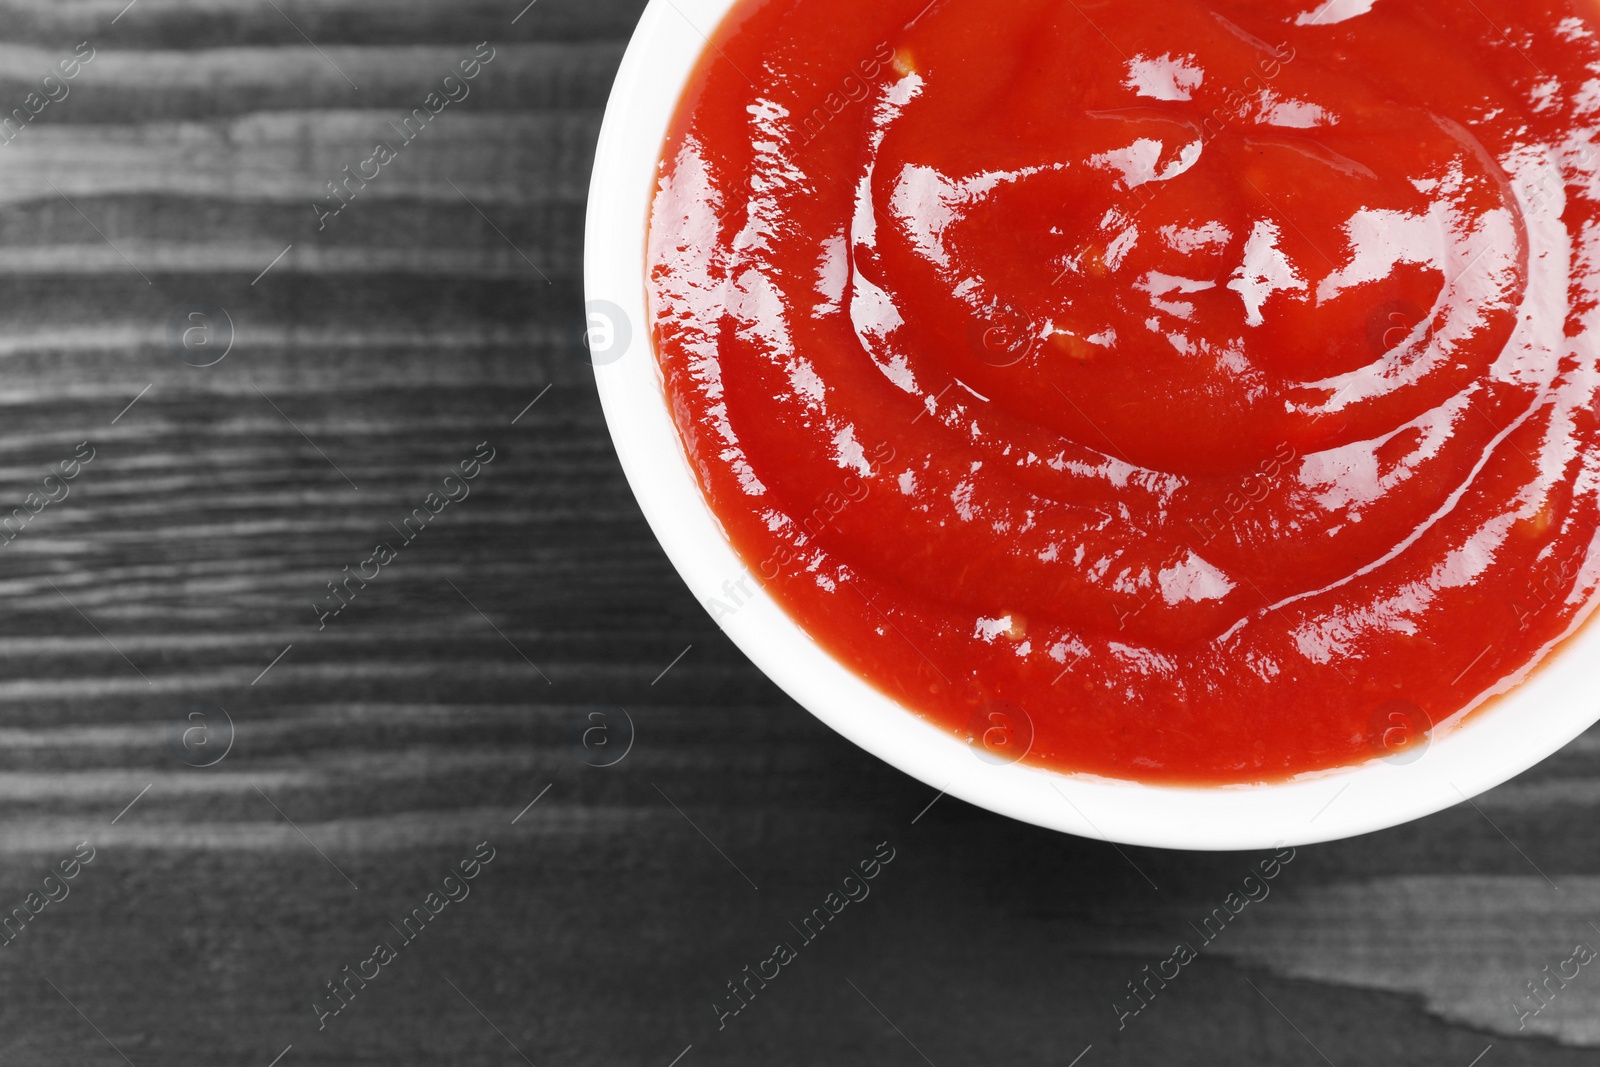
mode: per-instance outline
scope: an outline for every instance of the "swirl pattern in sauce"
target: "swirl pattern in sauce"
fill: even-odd
[[[1332,0],[1310,9],[1258,0],[1120,2],[743,0],[714,37],[669,135],[650,233],[648,285],[656,346],[673,415],[707,499],[745,562],[808,633],[873,684],[927,718],[980,744],[993,722],[1026,735],[1000,739],[1042,766],[1156,783],[1271,781],[1380,755],[1398,707],[1415,729],[1459,718],[1518,681],[1588,616],[1600,577],[1596,310],[1600,300],[1600,46],[1586,8],[1542,0]]]

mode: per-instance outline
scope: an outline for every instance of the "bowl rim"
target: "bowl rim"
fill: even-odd
[[[650,0],[626,50],[609,99],[597,144],[586,215],[583,282],[591,330],[609,331],[591,356],[603,412],[626,477],[657,540],[698,601],[742,652],[790,697],[843,737],[937,791],[929,806],[944,794],[1032,825],[1119,844],[1203,851],[1262,849],[1330,841],[1387,828],[1463,803],[1545,759],[1600,720],[1600,668],[1600,626],[1582,625],[1597,605],[1587,605],[1566,640],[1522,683],[1437,727],[1422,753],[1319,772],[1278,783],[1212,787],[1175,787],[1060,773],[1021,763],[1002,765],[976,758],[970,746],[891,699],[826,653],[778,606],[736,554],[697,485],[669,411],[649,330],[645,287],[648,222],[666,130],[710,37],[739,0]]]

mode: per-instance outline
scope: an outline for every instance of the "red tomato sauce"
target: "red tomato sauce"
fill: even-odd
[[[886,694],[992,757],[1155,784],[1268,782],[1387,755],[1514,686],[1588,617],[1600,577],[1600,434],[1596,411],[1600,342],[1600,46],[1588,8],[1559,0],[1142,0],[744,0],[715,33],[670,128],[652,215],[647,276],[653,335],[671,411],[707,500],[745,564],[814,640]]]

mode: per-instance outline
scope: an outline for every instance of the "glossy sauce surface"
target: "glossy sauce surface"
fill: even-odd
[[[990,0],[745,0],[714,35],[667,140],[650,233],[648,286],[654,339],[675,421],[708,501],[747,566],[811,636],[881,690],[974,745],[979,756],[1154,783],[1258,782],[1389,755],[1516,683],[1588,615],[1598,583],[1597,299],[1600,295],[1600,53],[1587,6],[1531,0],[1339,0],[1320,6],[1257,2]],[[720,619],[742,604],[736,581],[711,608]]]

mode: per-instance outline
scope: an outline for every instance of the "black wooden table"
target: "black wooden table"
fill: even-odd
[[[1204,925],[1266,855],[1193,855],[1118,848],[1013,824],[935,793],[853,748],[785,698],[735,651],[670,568],[638,513],[612,453],[583,349],[582,221],[590,158],[610,80],[641,5],[633,0],[0,0],[0,103],[29,113],[0,147],[0,517],[0,796],[0,1064],[371,1064],[826,1065],[1595,1064],[1600,1040],[1600,968],[1570,962],[1579,946],[1600,945],[1600,861],[1590,820],[1600,806],[1600,741],[1593,735],[1478,803],[1362,840],[1299,850],[1238,916]],[[483,41],[493,52],[464,98],[447,104],[330,218],[330,192]],[[86,42],[93,56],[68,83],[42,77]],[[1198,950],[1171,980],[1150,981],[1181,941]],[[1577,971],[1535,1002],[1525,983]],[[471,483],[445,477],[476,457]]]

